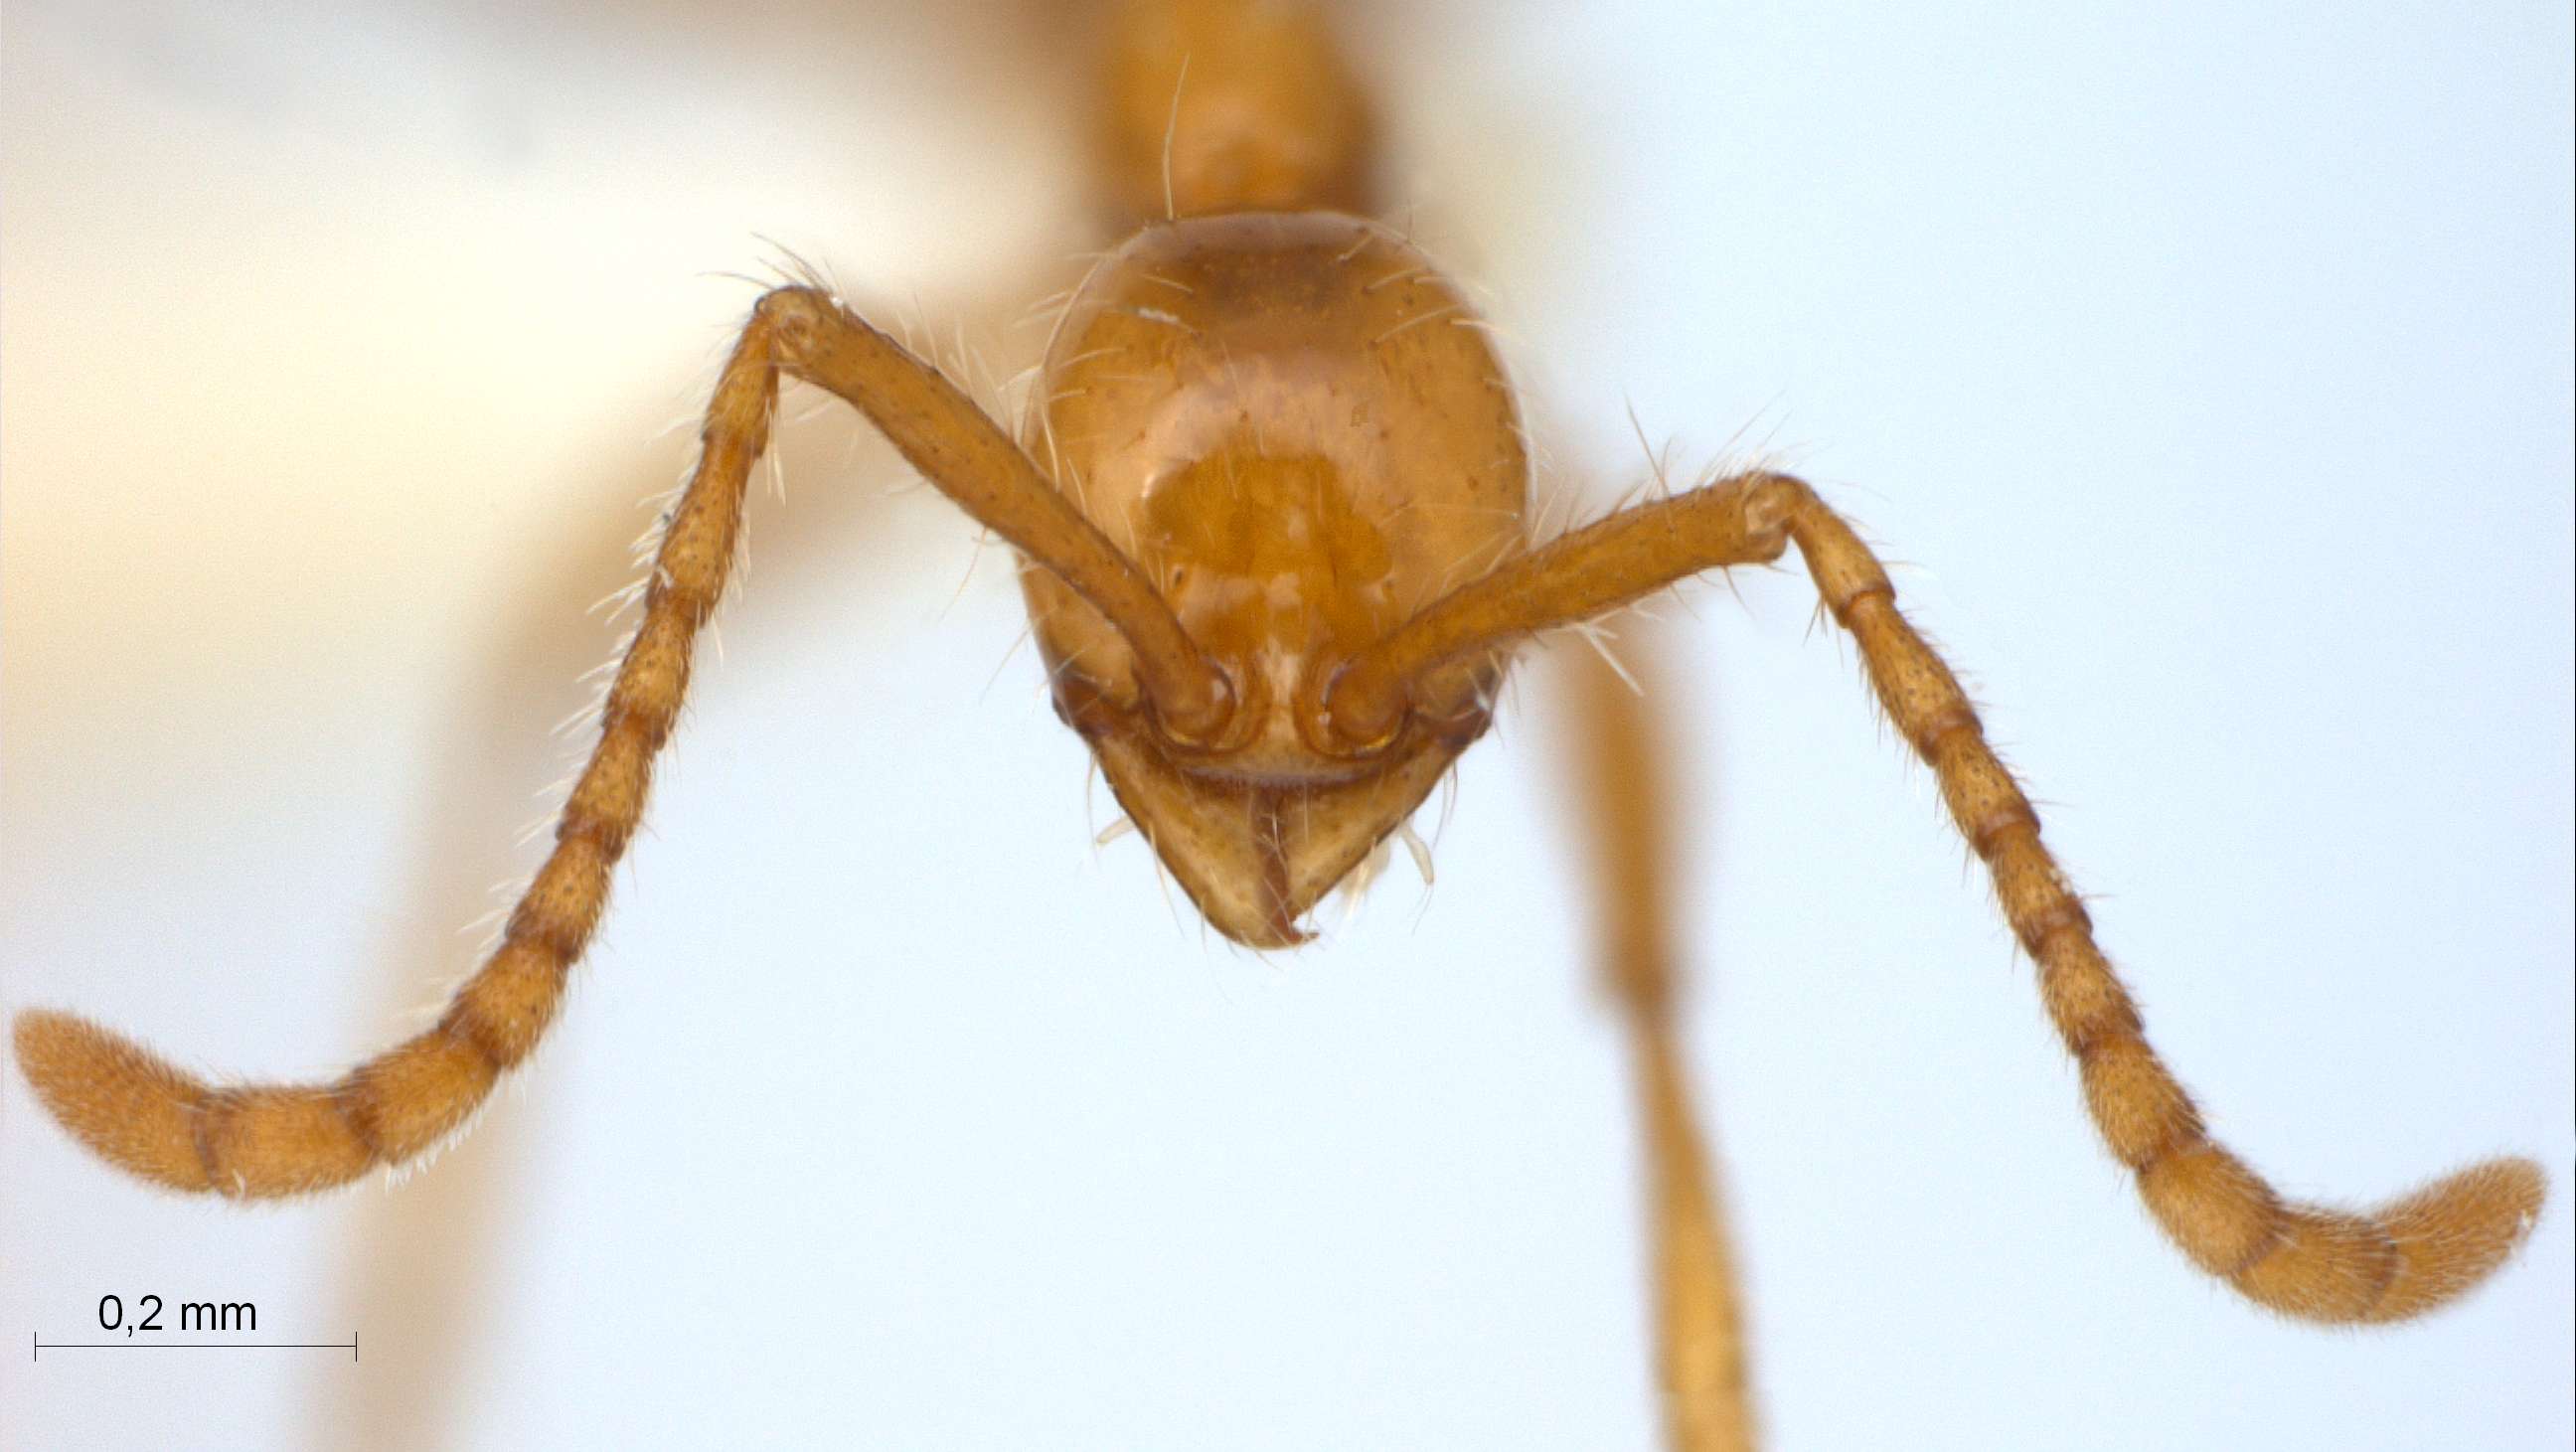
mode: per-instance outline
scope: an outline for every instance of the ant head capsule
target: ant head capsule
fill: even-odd
[[[1065,308],[1022,429],[1022,444],[1086,515],[1142,568],[1235,695],[1227,727],[1211,742],[1182,742],[1154,728],[1128,643],[1094,610],[1044,571],[1025,576],[1032,619],[1067,716],[1091,741],[1117,797],[1213,925],[1259,948],[1304,941],[1295,921],[1408,816],[1474,732],[1454,729],[1492,694],[1494,668],[1445,672],[1413,700],[1421,717],[1451,724],[1439,733],[1405,727],[1358,753],[1322,729],[1316,706],[1331,672],[1440,595],[1524,549],[1528,467],[1514,398],[1487,338],[1458,291],[1408,242],[1372,222],[1334,214],[1231,213],[1148,227],[1102,261]]]

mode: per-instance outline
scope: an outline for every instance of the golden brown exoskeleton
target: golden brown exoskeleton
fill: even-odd
[[[1313,13],[1215,1],[1128,6],[1114,18],[1103,131],[1108,197],[1140,229],[1104,258],[1064,309],[1016,441],[947,379],[816,285],[780,288],[758,302],[714,388],[694,474],[668,519],[593,752],[561,813],[552,853],[508,919],[500,945],[431,1029],[326,1085],[218,1087],[65,1013],[22,1014],[14,1038],[27,1078],[60,1122],[109,1161],[161,1185],[251,1199],[309,1193],[412,1158],[450,1134],[542,1037],[600,917],[688,684],[694,642],[727,588],[751,468],[766,446],[782,378],[828,389],[862,412],[930,482],[1022,555],[1029,607],[1063,717],[1090,742],[1122,804],[1215,928],[1255,948],[1300,942],[1299,918],[1395,830],[1484,726],[1514,648],[1708,570],[1777,560],[1794,546],[1899,734],[1934,771],[1953,822],[1987,868],[2103,1137],[2186,1256],[2263,1306],[2321,1322],[2393,1321],[2428,1311],[2485,1278],[2532,1227],[2544,1181],[2527,1160],[2480,1164],[2366,1214],[2290,1203],[2209,1135],[2199,1112],[2144,1039],[2139,1015],[1952,672],[1904,619],[1885,571],[1844,520],[1795,477],[1757,470],[1631,509],[1551,541],[1528,538],[1528,465],[1514,395],[1458,288],[1405,239],[1367,219],[1367,112]],[[1749,1445],[1741,1328],[1671,1029],[1675,979],[1656,863],[1658,788],[1634,708],[1598,700],[1584,772],[1608,905],[1603,965],[1636,1037],[1655,1173],[1665,1384],[1674,1439],[1692,1449]]]
[[[1194,738],[1159,730],[1129,643],[1057,577],[1031,571],[1024,585],[1063,717],[1092,743],[1118,799],[1210,921],[1231,938],[1262,948],[1304,941],[1296,921],[1406,819],[1485,724],[1499,661],[1483,657],[1419,683],[1405,728],[1384,742],[1352,743],[1324,713],[1325,689],[1344,666],[1470,573],[1523,550],[1529,472],[1513,397],[1487,339],[1457,292],[1416,249],[1379,225],[1333,212],[1235,212],[1151,225],[1107,257],[1073,297],[1054,336],[1021,440],[1096,524],[1146,571],[1224,684],[1231,711],[1220,730]]]

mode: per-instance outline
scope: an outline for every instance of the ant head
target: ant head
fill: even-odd
[[[1021,437],[1025,449],[1157,589],[1229,694],[1219,727],[1194,734],[1157,718],[1128,641],[1053,575],[1026,575],[1034,628],[1056,680],[1059,709],[1092,743],[1120,801],[1216,928],[1254,947],[1302,942],[1295,921],[1407,817],[1466,743],[1482,732],[1497,666],[1451,670],[1414,684],[1409,711],[1381,738],[1355,744],[1330,728],[1322,704],[1333,673],[1435,598],[1523,549],[1528,470],[1513,398],[1488,340],[1456,290],[1407,242],[1370,222],[1331,214],[1233,213],[1151,227],[1102,260],[1060,317]]]

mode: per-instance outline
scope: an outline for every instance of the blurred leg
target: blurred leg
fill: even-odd
[[[1592,653],[1573,649],[1561,679],[1573,698],[1571,756],[1580,827],[1595,882],[1596,929],[1604,978],[1634,1046],[1650,1170],[1661,1383],[1672,1445],[1681,1452],[1742,1452],[1755,1446],[1736,1280],[1673,1025],[1681,988],[1672,942],[1671,883],[1675,881],[1671,788],[1653,712],[1669,708],[1670,696],[1656,690],[1650,651],[1630,645],[1622,648],[1622,661],[1647,689],[1642,697]]]

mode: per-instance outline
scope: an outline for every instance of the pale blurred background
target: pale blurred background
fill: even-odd
[[[1657,697],[1696,740],[1698,1065],[1743,1243],[1765,1420],[1779,1448],[2530,1448],[2570,1442],[2572,1073],[2570,37],[2566,6],[2002,7],[1913,19],[1874,4],[1489,6],[1439,0],[1355,28],[1392,128],[1394,189],[1422,241],[1488,290],[1564,486],[1602,499],[1643,472],[1626,409],[1691,472],[1740,432],[1818,478],[1907,569],[1906,598],[1978,685],[2169,1056],[2233,1142],[2292,1191],[2370,1199],[2484,1153],[2538,1155],[2555,1196],[2526,1259],[2462,1308],[2397,1332],[2320,1335],[2251,1312],[2167,1249],[2096,1142],[2010,939],[1795,572],[1689,593]],[[1464,769],[1428,903],[1404,864],[1318,948],[1257,960],[1168,908],[1138,839],[1090,849],[1113,809],[1044,702],[1004,560],[837,411],[790,430],[787,502],[755,501],[752,561],[561,1028],[463,1144],[403,1183],[257,1212],[148,1192],[76,1152],[8,1073],[0,1087],[0,1333],[94,1340],[99,1296],[255,1302],[261,1341],[346,1341],[365,1351],[67,1351],[0,1363],[0,1441],[21,1448],[848,1444],[948,1448],[1646,1447],[1653,1439],[1634,1153],[1620,1046],[1589,985],[1541,671]],[[625,547],[683,461],[698,396],[773,240],[827,265],[868,305],[958,326],[1005,372],[1039,342],[1010,322],[1095,246],[1077,148],[1083,30],[1057,6],[697,5],[17,4],[0,18],[0,1004],[73,1006],[228,1073],[320,1077],[402,1035],[456,974],[572,747],[546,737],[613,638],[584,608],[626,581]]]

